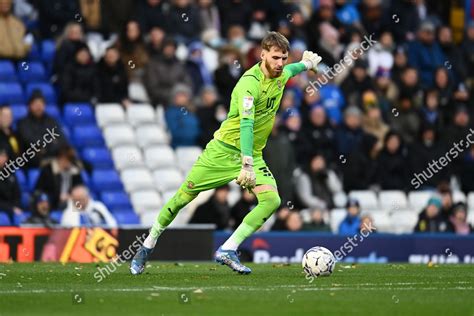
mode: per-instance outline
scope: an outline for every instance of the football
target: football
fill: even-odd
[[[326,248],[319,246],[311,248],[304,254],[302,262],[302,266],[307,276],[317,277],[322,276],[327,276],[331,275],[334,269],[336,261],[334,256],[331,251]]]

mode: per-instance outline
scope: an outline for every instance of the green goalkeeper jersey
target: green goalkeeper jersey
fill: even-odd
[[[253,157],[261,156],[274,123],[276,113],[279,107],[286,83],[293,76],[306,69],[302,63],[296,63],[285,66],[280,76],[276,78],[266,78],[260,67],[261,61],[244,73],[232,91],[230,109],[226,120],[223,121],[220,127],[214,134],[214,138],[241,150],[240,133],[241,120],[248,119],[253,121]]]

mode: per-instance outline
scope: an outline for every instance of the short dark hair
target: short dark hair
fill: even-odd
[[[261,48],[266,50],[270,50],[271,48],[272,47],[276,47],[283,51],[283,53],[285,53],[289,51],[289,42],[287,38],[285,36],[278,32],[274,31],[270,32],[262,39],[261,44]]]

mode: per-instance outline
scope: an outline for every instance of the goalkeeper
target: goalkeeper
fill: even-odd
[[[242,242],[260,228],[280,205],[280,199],[275,180],[262,157],[262,151],[271,132],[283,93],[285,85],[290,78],[306,70],[315,70],[322,57],[310,51],[305,51],[300,62],[286,65],[288,60],[289,42],[284,36],[276,32],[269,32],[261,42],[261,61],[245,72],[232,91],[230,110],[227,118],[216,132],[192,168],[184,182],[173,197],[163,206],[143,245],[133,259],[130,268],[131,274],[141,274],[144,270],[146,261],[156,245],[157,239],[176,216],[178,212],[196,197],[200,192],[221,186],[235,179],[237,183],[255,194],[259,204],[247,214],[240,225],[224,244],[215,252],[215,260],[242,274],[248,274],[252,270],[240,263],[237,254],[237,249]]]

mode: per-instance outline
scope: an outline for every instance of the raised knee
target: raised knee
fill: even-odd
[[[263,203],[270,209],[271,209],[273,213],[280,205],[281,204],[281,200],[279,195],[278,192],[272,191],[266,191],[258,194],[258,197],[259,203]]]

